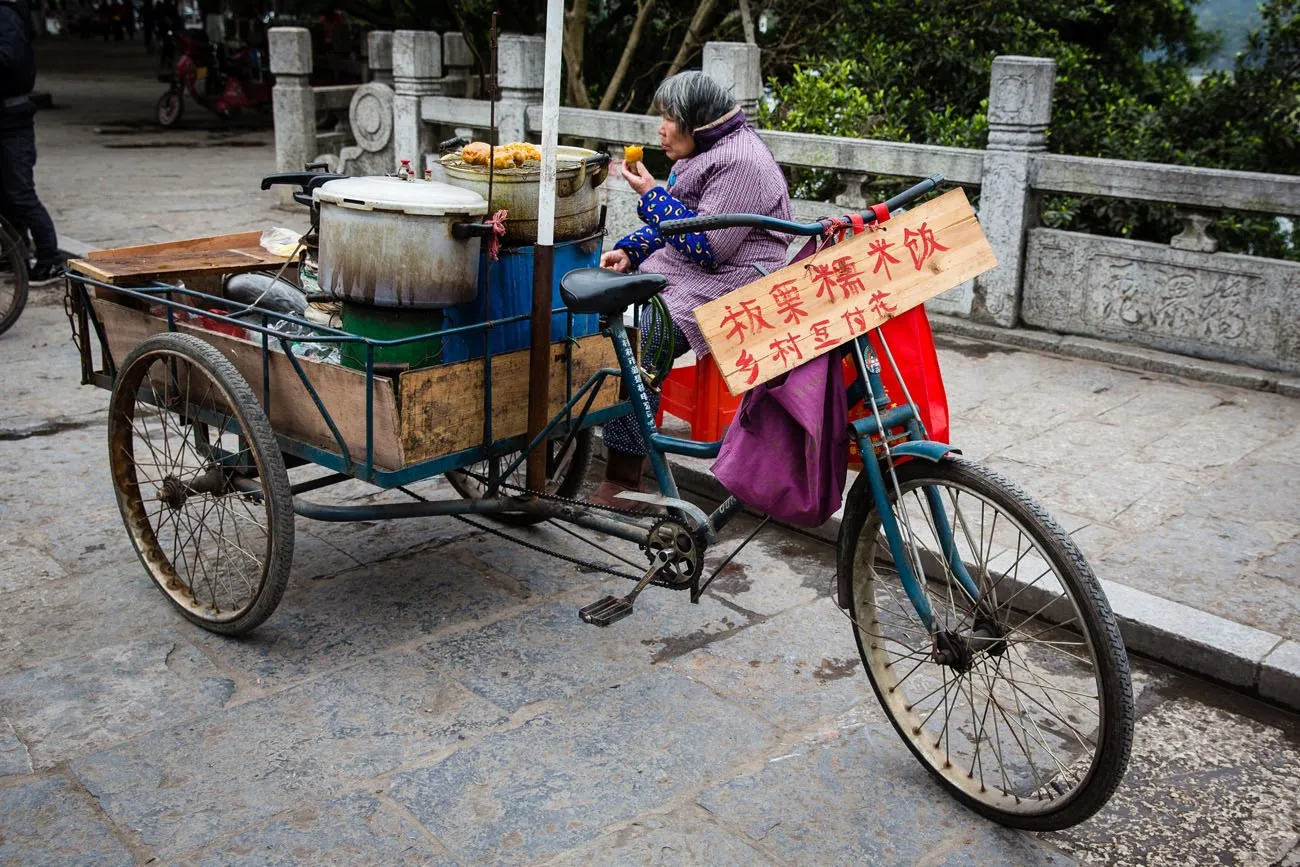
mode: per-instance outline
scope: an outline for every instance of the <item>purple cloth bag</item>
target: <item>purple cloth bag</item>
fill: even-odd
[[[740,501],[781,521],[802,526],[821,526],[840,508],[847,477],[848,450],[847,391],[842,378],[839,350],[832,351],[747,392],[726,435],[711,472]],[[804,259],[816,251],[817,243],[814,238],[791,261]]]
[[[781,521],[813,528],[826,522],[841,506],[846,483],[848,455],[847,396],[840,370],[840,352],[832,351],[748,392],[726,436],[712,471],[716,478],[742,502]]]

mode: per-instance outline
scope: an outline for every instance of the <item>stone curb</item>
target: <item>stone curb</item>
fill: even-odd
[[[1300,710],[1300,643],[1113,582],[1105,580],[1101,582],[1117,618],[1129,651],[1247,693],[1292,710]],[[680,488],[716,502],[727,496],[725,490],[709,471],[709,461],[674,457],[669,459]],[[820,527],[811,529],[796,527],[790,528],[834,545],[840,529],[841,511]]]
[[[1293,397],[1300,396],[1300,377],[1291,374],[1260,370],[1246,366],[1198,359],[1141,347],[1128,346],[1095,339],[1020,328],[1008,329],[936,313],[928,313],[931,323],[937,333],[966,337],[997,344],[1095,361],[1216,384],[1277,393]]]

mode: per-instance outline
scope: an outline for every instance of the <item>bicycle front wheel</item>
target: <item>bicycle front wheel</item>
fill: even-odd
[[[961,459],[913,460],[897,467],[897,487],[886,473],[892,508],[913,573],[925,576],[923,591],[933,615],[929,628],[905,592],[864,473],[852,489],[839,539],[838,566],[860,652],[871,684],[891,722],[918,759],[959,800],[982,815],[1009,826],[1040,831],[1070,827],[1093,815],[1111,796],[1123,776],[1133,740],[1134,710],[1128,662],[1118,626],[1097,580],[1074,542],[1031,498],[992,471]],[[977,599],[963,588],[974,584]]]
[[[25,307],[28,296],[28,262],[26,248],[19,236],[5,223],[0,223],[0,335],[8,330],[17,320]]]

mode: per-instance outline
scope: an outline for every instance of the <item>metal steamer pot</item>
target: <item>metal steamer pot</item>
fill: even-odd
[[[562,146],[557,149],[556,197],[554,238],[557,242],[582,238],[596,231],[600,224],[600,204],[596,190],[608,177],[610,155],[583,148]],[[541,168],[536,162],[508,169],[493,171],[491,211],[507,210],[506,232],[502,240],[507,246],[526,246],[536,243],[538,204]],[[488,170],[486,166],[466,165],[456,152],[441,157],[441,165],[448,183],[473,191],[486,198],[488,194]]]
[[[472,301],[476,296],[481,236],[486,230],[481,221],[489,208],[485,199],[472,191],[442,183],[385,177],[358,177],[330,181],[314,190],[313,197],[319,208],[319,281],[321,289],[343,300],[379,307],[414,308],[441,308]]]

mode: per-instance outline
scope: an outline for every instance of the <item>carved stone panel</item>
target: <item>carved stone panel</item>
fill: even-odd
[[[1231,254],[1211,254],[1175,249],[1161,245],[1044,229],[1031,230],[1027,252],[1022,317],[1026,323],[1056,331],[1130,342],[1198,357],[1291,372],[1300,371],[1300,264]]]

